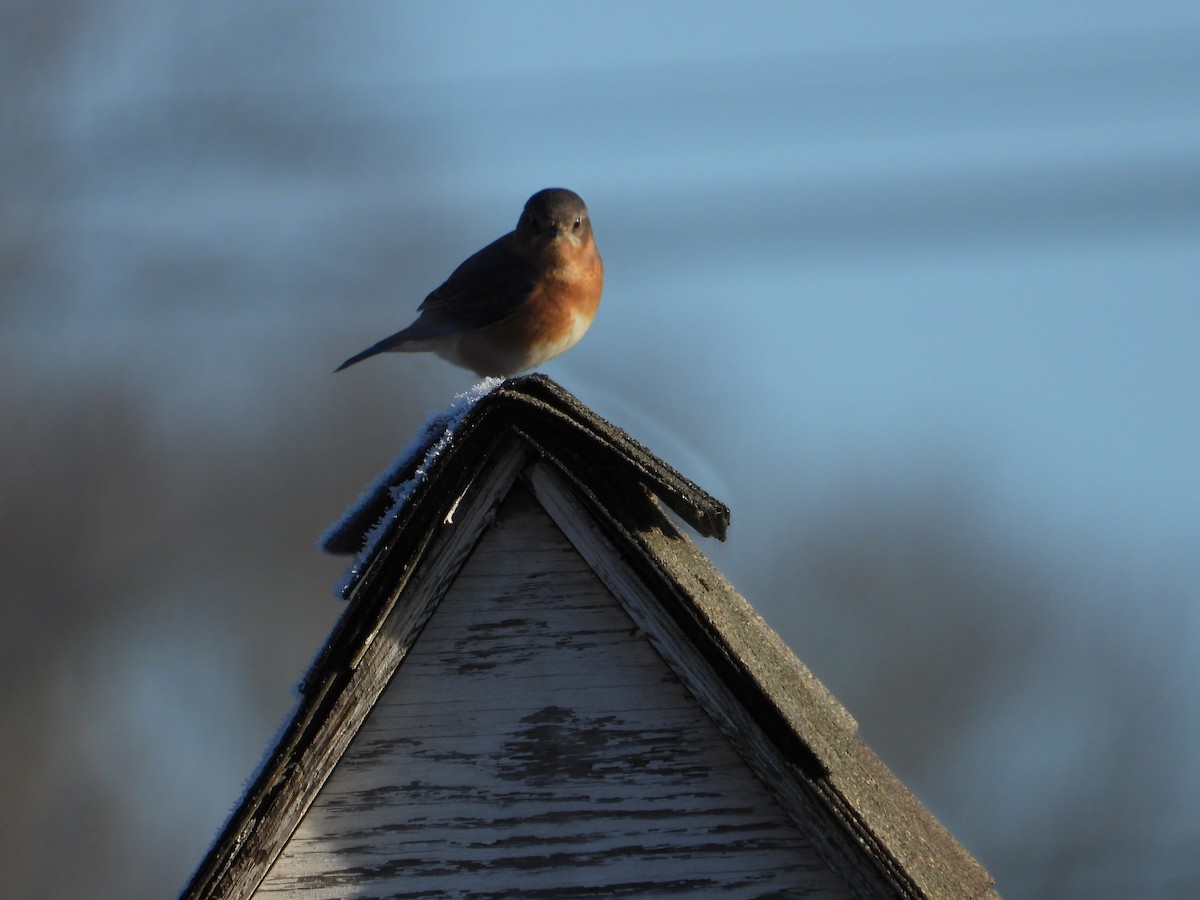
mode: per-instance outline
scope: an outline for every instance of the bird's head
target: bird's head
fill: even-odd
[[[572,191],[561,188],[547,188],[536,193],[527,201],[516,229],[517,240],[528,252],[540,252],[558,245],[560,251],[582,249],[593,241],[592,228],[587,208],[581,197]]]

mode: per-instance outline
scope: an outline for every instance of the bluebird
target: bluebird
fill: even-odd
[[[411,325],[346,360],[336,372],[383,352],[429,352],[483,376],[507,376],[535,367],[574,346],[588,329],[598,308],[603,285],[603,264],[596,247],[588,209],[578,194],[564,188],[547,188],[529,198],[515,229],[470,256],[420,304],[418,317]]]

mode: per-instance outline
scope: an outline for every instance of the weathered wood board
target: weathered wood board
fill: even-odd
[[[258,890],[265,896],[308,898],[421,896],[500,897],[716,894],[725,897],[847,897],[846,890],[584,561],[524,487],[512,492],[297,828]]]

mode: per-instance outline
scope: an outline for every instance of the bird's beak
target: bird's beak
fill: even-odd
[[[546,225],[541,231],[539,236],[547,242],[553,242],[566,235],[567,230],[563,224],[557,222],[553,222]]]

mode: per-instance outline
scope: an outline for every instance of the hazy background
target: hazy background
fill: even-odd
[[[1200,862],[1200,3],[938,4],[466,4],[0,1],[0,655],[1,879],[11,897],[163,897],[175,894],[203,853],[294,699],[291,691],[341,608],[330,592],[344,564],[316,552],[315,539],[425,419],[475,379],[432,358],[386,357],[333,377],[342,359],[409,322],[418,302],[464,257],[514,225],[525,198],[544,186],[571,186],[588,201],[609,277],[599,318],[581,345],[543,370],[731,505],[730,542],[704,548],[859,721],[865,739],[1015,898],[1190,897]]]

